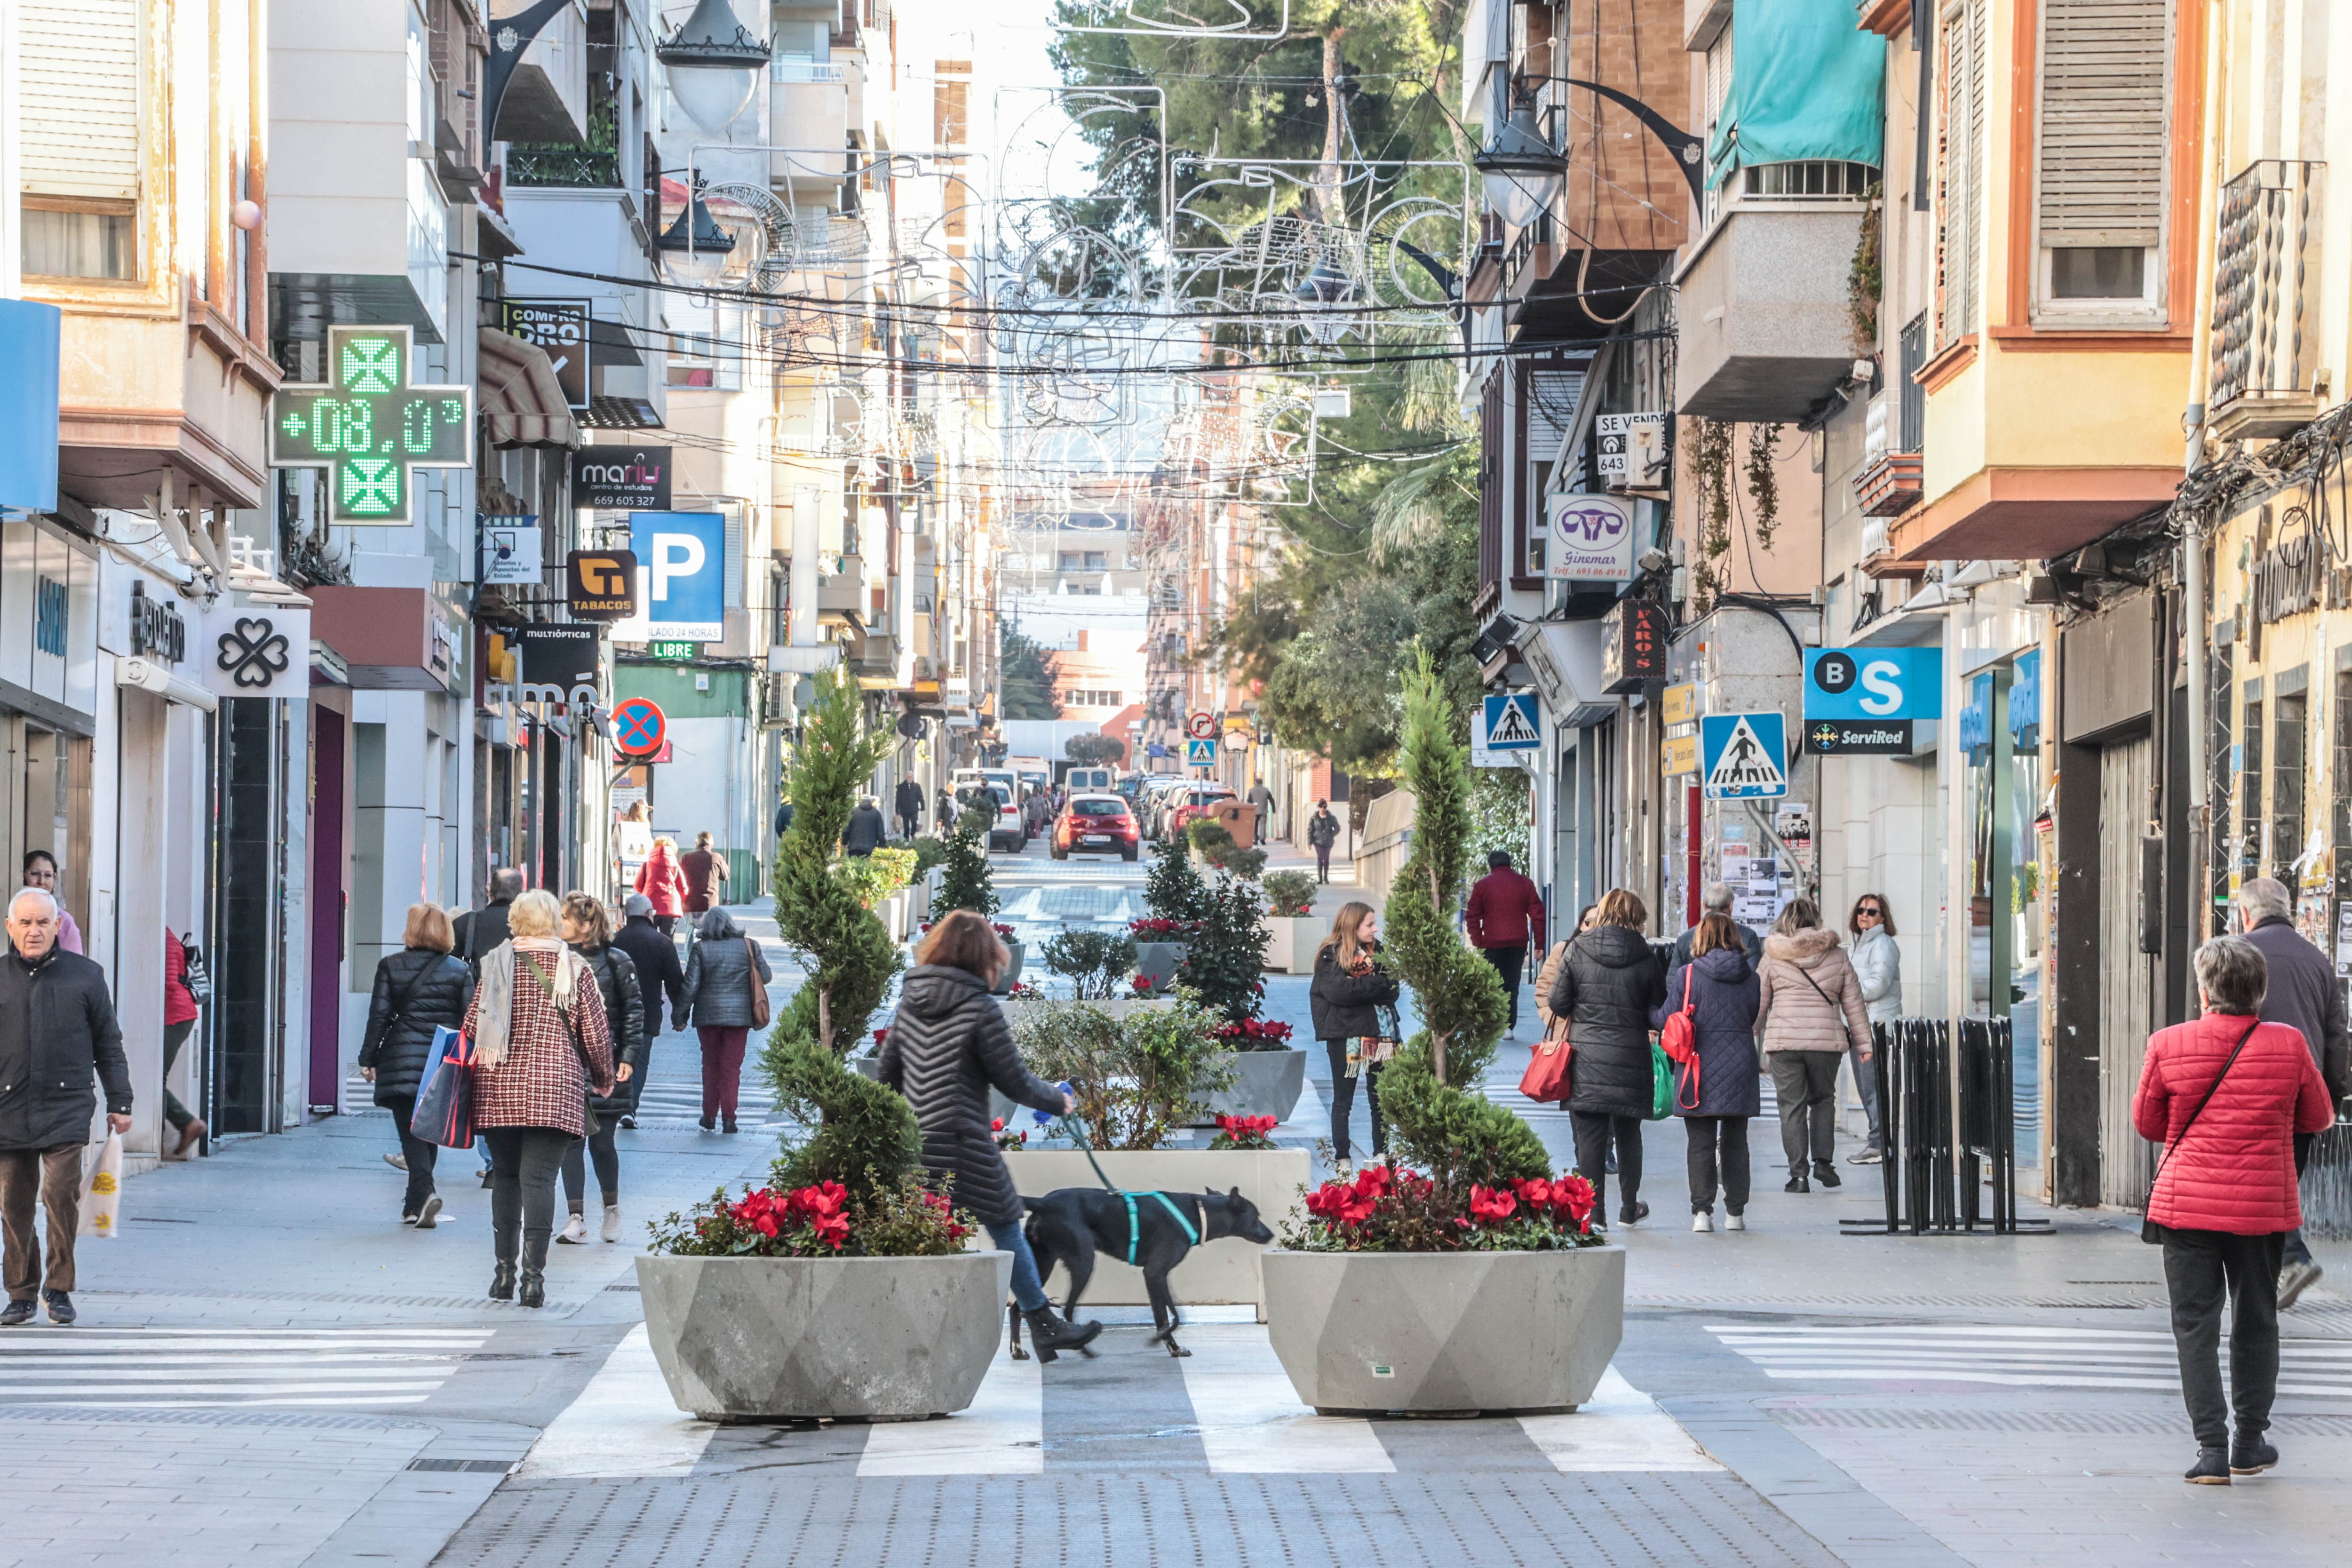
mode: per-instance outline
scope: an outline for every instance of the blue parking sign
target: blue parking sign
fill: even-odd
[[[701,642],[723,640],[727,552],[725,516],[721,513],[638,511],[631,513],[631,548],[637,559],[645,587],[640,598],[652,639]]]

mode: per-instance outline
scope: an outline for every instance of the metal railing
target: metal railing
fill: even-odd
[[[2305,363],[2306,320],[2315,331],[2316,253],[2325,165],[2263,159],[2223,185],[2218,219],[2210,406],[2216,410],[2242,396],[2305,392],[2310,374]]]
[[[1846,1235],[1946,1236],[2050,1234],[2048,1219],[2018,1216],[2016,1199],[2017,1129],[2012,1026],[2010,1019],[1978,1016],[1949,1020],[1911,1016],[1873,1026],[1873,1053],[1881,1134],[1884,1220],[1843,1220]]]
[[[1743,165],[1738,172],[1736,186],[1719,185],[1706,190],[1703,205],[1703,226],[1711,226],[1723,212],[1727,189],[1730,190],[1733,207],[1753,202],[1850,203],[1866,200],[1880,180],[1880,171],[1867,164],[1836,160],[1801,160]]]

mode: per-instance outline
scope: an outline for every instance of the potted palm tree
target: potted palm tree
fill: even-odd
[[[1477,1084],[1500,1036],[1507,1009],[1495,972],[1463,943],[1453,922],[1466,868],[1471,827],[1465,761],[1434,666],[1424,650],[1406,681],[1402,771],[1418,801],[1417,833],[1383,911],[1389,957],[1416,998],[1421,1026],[1387,1068],[1380,1091],[1396,1159],[1316,1190],[1261,1262],[1272,1346],[1302,1400],[1322,1412],[1452,1413],[1570,1410],[1590,1397],[1622,1338],[1625,1257],[1591,1230],[1592,1189],[1580,1177],[1553,1173],[1540,1140],[1509,1110],[1462,1088]]]

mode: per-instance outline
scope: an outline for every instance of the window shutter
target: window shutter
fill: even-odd
[[[2170,116],[2168,86],[2171,6],[2167,0],[2044,0],[2042,20],[2038,215],[2042,247],[2155,247],[2159,243]]]
[[[723,546],[726,555],[722,577],[723,604],[726,608],[738,609],[745,607],[744,565],[746,546],[741,502],[730,502],[725,504]]]
[[[19,129],[23,188],[32,194],[110,199],[136,199],[141,183],[140,0],[25,0],[20,12]]]
[[[1937,340],[1939,349],[1978,331],[1980,269],[1986,29],[1983,0],[1964,0],[1946,11],[1943,19],[1942,205],[1937,261],[1939,304]]]

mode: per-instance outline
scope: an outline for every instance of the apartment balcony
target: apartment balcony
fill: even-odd
[[[1869,183],[1876,174],[1862,164],[1822,162],[1754,165],[1737,171],[1741,186],[1723,206],[1677,274],[1678,412],[1717,420],[1790,424],[1815,413],[1853,369],[1856,354],[1847,281]]]
[[[1899,516],[1924,498],[1923,457],[1919,452],[1889,452],[1877,453],[1855,477],[1853,483],[1861,510],[1864,516],[1880,519]]]
[[[2320,363],[2318,289],[2325,164],[2263,159],[2222,186],[2215,262],[2210,428],[2221,440],[2269,439],[2286,435],[2317,416],[2325,405],[2312,385]]]
[[[870,616],[865,559],[861,556],[845,555],[841,562],[842,571],[818,578],[818,610],[820,624],[865,625]]]

